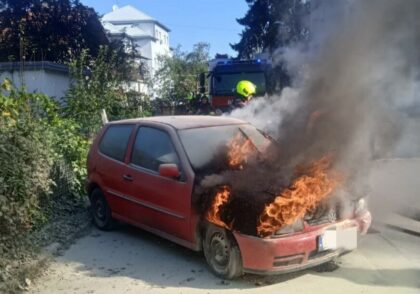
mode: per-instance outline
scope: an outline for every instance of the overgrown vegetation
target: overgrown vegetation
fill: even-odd
[[[133,43],[125,39],[109,41],[95,11],[75,0],[0,0],[0,61],[41,61],[46,60],[69,65],[72,80],[71,87],[63,101],[58,101],[41,94],[28,93],[23,89],[15,89],[9,80],[1,81],[0,96],[0,292],[21,289],[25,284],[26,269],[38,267],[28,263],[35,255],[37,249],[52,242],[66,243],[77,231],[88,223],[84,185],[86,174],[86,158],[90,143],[102,124],[100,112],[105,109],[110,120],[146,116],[150,114],[150,103],[148,97],[139,93],[139,81],[145,84],[148,79],[148,73]]]
[[[81,55],[69,64],[73,82],[64,101],[57,101],[45,95],[28,93],[21,89],[15,89],[8,79],[1,84],[0,101],[0,257],[0,281],[5,278],[8,263],[21,257],[34,247],[28,245],[28,234],[39,228],[57,216],[61,218],[66,214],[78,213],[83,206],[85,193],[83,185],[86,175],[86,160],[89,144],[101,125],[100,110],[105,109],[110,119],[116,119],[145,116],[150,113],[149,99],[130,89],[130,82],[141,74],[139,64],[135,63],[135,51],[125,51],[121,42],[111,46],[101,46],[96,58],[91,57],[88,50],[83,50]]]
[[[76,120],[80,125],[83,132],[89,137],[97,132],[101,124],[100,110],[105,109],[109,119],[113,120],[125,118],[140,117],[150,115],[150,105],[148,97],[133,90],[131,84],[133,80],[141,74],[139,66],[134,59],[135,55],[128,55],[123,51],[118,51],[107,46],[101,46],[96,60],[91,60],[87,51],[83,51],[81,55],[70,64],[71,74],[74,82],[67,94],[65,98],[65,116]]]
[[[130,89],[129,76],[139,74],[137,65],[133,65],[131,56],[104,45],[94,60],[85,50],[70,66],[73,83],[64,101],[57,101],[45,95],[36,93],[28,93],[22,89],[15,89],[8,79],[1,84],[0,99],[0,278],[0,293],[2,280],[6,281],[19,268],[25,268],[19,261],[32,254],[38,245],[45,246],[48,242],[48,238],[66,240],[68,232],[73,233],[74,228],[83,227],[82,220],[87,224],[86,213],[84,183],[86,176],[86,161],[89,145],[102,123],[100,113],[102,109],[106,110],[110,119],[116,119],[145,116],[151,112],[147,98]],[[63,231],[66,235],[49,232],[50,236],[33,237],[33,232],[45,231],[44,226],[49,226],[59,218],[60,225],[54,225],[55,231]],[[78,215],[77,220],[73,220],[71,215]],[[62,228],[64,220],[68,229]],[[11,269],[11,264],[15,265],[15,270]]]
[[[52,201],[53,191],[57,189],[56,183],[60,180],[57,176],[60,171],[66,170],[66,197],[80,199],[83,189],[83,181],[86,175],[85,164],[88,142],[79,132],[79,126],[73,119],[60,116],[58,104],[50,98],[41,94],[31,94],[13,88],[7,79],[2,85],[2,91],[0,95],[0,167],[0,239],[0,255],[8,253],[16,254],[15,250],[19,250],[20,243],[31,229],[47,221],[54,208],[49,205]]]

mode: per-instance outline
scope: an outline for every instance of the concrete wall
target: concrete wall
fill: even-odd
[[[157,56],[164,55],[170,55],[169,37],[169,33],[161,27],[160,26],[155,24],[154,27],[154,35],[156,39],[157,40],[153,42],[153,49],[154,57],[156,58]]]
[[[49,71],[44,69],[37,70],[24,70],[22,76],[18,70],[13,70],[0,72],[0,82],[7,78],[13,82],[14,86],[19,87],[24,86],[28,92],[35,93],[43,93],[49,96],[59,99],[63,98],[70,85],[70,79],[67,73]]]
[[[162,28],[158,25],[152,22],[148,23],[149,22],[137,24],[140,28],[155,38],[157,40],[145,39],[139,39],[135,41],[138,49],[141,55],[149,59],[147,63],[150,70],[151,75],[153,76],[154,72],[159,69],[160,65],[158,60],[159,56],[166,55],[170,55],[169,39],[169,35],[167,31]]]
[[[149,70],[151,75],[153,74],[153,68],[152,49],[152,42],[148,39],[140,39],[135,41],[136,47],[136,48],[141,55],[142,56],[146,58],[148,59],[142,61],[145,62]]]
[[[155,28],[155,24],[152,22],[142,22],[137,24],[137,26],[140,28],[150,36],[151,36],[155,37],[154,28]]]
[[[155,43],[159,45],[160,45],[162,51],[168,52],[169,50],[169,36],[168,32],[158,25],[155,24],[154,27],[154,36],[157,40]]]

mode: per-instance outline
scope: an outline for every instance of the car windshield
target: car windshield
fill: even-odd
[[[237,83],[242,80],[247,80],[253,82],[257,86],[256,90],[257,90],[256,96],[264,95],[266,90],[266,81],[264,72],[246,72],[242,73],[230,73],[218,74],[214,76],[213,89],[215,95],[221,95],[232,94],[232,93],[236,87]]]
[[[205,171],[210,172],[220,169],[223,165],[222,161],[226,161],[228,148],[227,147],[231,141],[239,136],[250,140],[254,148],[259,152],[263,152],[271,142],[267,137],[253,126],[248,124],[244,124],[242,125],[232,125],[198,128],[182,130],[179,131],[179,135],[193,168],[197,172],[201,172]]]

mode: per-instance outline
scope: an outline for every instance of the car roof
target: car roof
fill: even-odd
[[[123,120],[109,122],[109,124],[122,124],[133,123],[150,122],[154,123],[170,125],[176,129],[187,129],[208,127],[228,125],[249,124],[242,120],[227,117],[213,116],[191,115],[186,115],[184,116],[159,116],[143,118],[139,118]]]

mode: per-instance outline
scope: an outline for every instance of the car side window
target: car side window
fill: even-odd
[[[159,129],[148,127],[140,127],[137,133],[136,139],[133,148],[131,162],[136,165],[154,171],[158,171],[161,164],[172,163],[179,165],[179,160],[171,139],[167,133]]]
[[[128,143],[130,135],[133,129],[134,125],[112,125],[108,127],[108,128],[102,138],[99,147],[100,152],[116,160],[123,162],[127,148]]]

